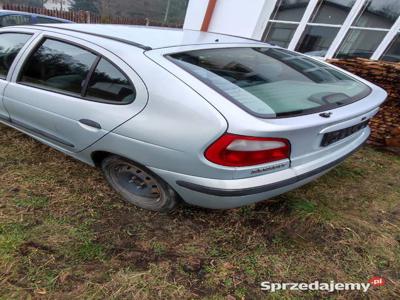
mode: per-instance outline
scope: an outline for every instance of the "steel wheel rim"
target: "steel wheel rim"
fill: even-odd
[[[128,193],[133,194],[138,197],[157,202],[161,201],[161,190],[155,178],[142,169],[133,165],[127,164],[120,164],[113,167],[111,174],[116,184],[123,190]]]

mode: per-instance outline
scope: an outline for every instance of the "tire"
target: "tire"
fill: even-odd
[[[115,155],[107,157],[101,162],[101,167],[105,177],[109,183],[126,201],[139,207],[148,210],[160,212],[170,212],[175,208],[178,202],[178,196],[174,190],[164,181],[161,178],[145,167],[131,161]]]

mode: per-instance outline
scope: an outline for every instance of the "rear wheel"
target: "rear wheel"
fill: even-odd
[[[114,189],[121,194],[126,201],[144,209],[161,212],[167,212],[172,210],[177,204],[177,194],[170,186],[159,177],[148,169],[129,160],[114,155],[108,157],[103,160],[101,166],[104,174],[107,180]]]

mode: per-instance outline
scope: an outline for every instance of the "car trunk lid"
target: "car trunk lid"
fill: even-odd
[[[291,147],[290,166],[295,167],[304,164],[322,157],[331,153],[351,143],[363,134],[369,134],[369,130],[367,127],[369,121],[379,110],[375,105],[365,112],[353,110],[354,114],[349,118],[340,117],[341,112],[334,110],[325,113],[327,117],[321,116],[323,113],[293,118],[277,119],[274,125],[278,125],[281,129],[271,133],[269,128],[270,122],[266,125],[266,134],[286,138],[290,141]],[[292,124],[298,124],[295,129]],[[309,121],[314,118],[314,122]]]

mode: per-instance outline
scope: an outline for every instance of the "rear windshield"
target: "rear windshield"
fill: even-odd
[[[171,60],[192,74],[247,111],[257,116],[267,118],[285,117],[306,114],[330,109],[351,103],[367,96],[370,92],[370,88],[364,84],[327,65],[299,54],[282,49],[274,48],[243,48],[226,48],[198,50],[178,53],[169,55]]]

